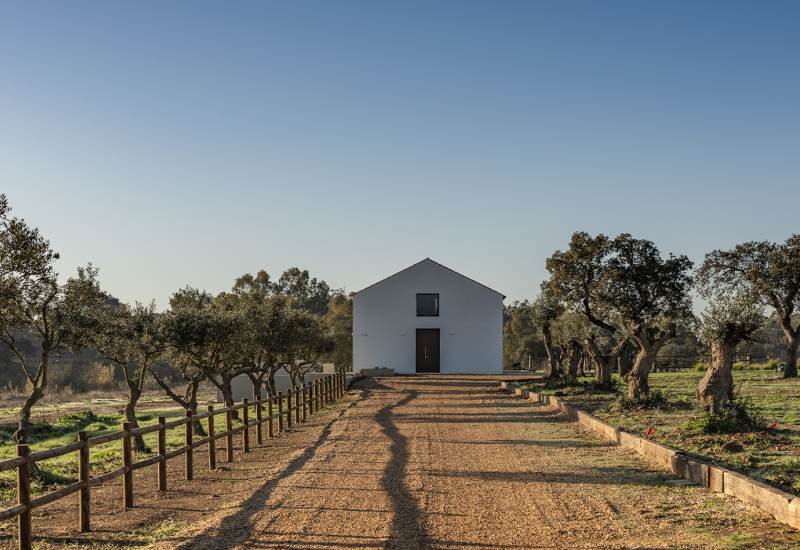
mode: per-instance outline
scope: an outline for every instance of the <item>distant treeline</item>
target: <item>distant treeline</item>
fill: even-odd
[[[514,302],[504,308],[504,368],[527,368],[529,357],[533,367],[540,368],[547,360],[544,338],[534,321],[534,305],[527,300]],[[785,341],[782,329],[774,313],[767,320],[759,333],[749,341],[741,342],[736,348],[736,356],[751,356],[755,362],[770,359],[782,360],[785,350]],[[665,344],[657,356],[664,358],[678,357],[700,361],[709,357],[711,349],[701,341],[693,328],[685,325],[679,325],[674,339]],[[627,354],[623,354],[623,359],[629,362],[634,360],[635,348],[631,343]],[[569,333],[564,335],[568,343],[571,337]]]

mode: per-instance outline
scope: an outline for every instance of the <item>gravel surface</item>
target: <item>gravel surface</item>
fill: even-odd
[[[276,548],[330,549],[341,548],[753,548],[790,548],[800,546],[800,536],[764,514],[737,501],[682,482],[630,452],[598,440],[553,412],[501,393],[488,378],[439,375],[365,380],[329,411],[284,439],[281,460],[243,463],[250,470],[260,467],[263,474],[256,483],[252,475],[230,480],[230,497],[221,511],[209,512],[189,529],[154,546],[159,549]]]

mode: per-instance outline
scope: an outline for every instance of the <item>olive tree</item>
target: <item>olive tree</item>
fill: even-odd
[[[559,317],[552,322],[550,328],[552,341],[557,352],[563,375],[570,378],[576,378],[584,355],[583,340],[588,335],[590,328],[584,317],[573,311],[565,310]]]
[[[503,343],[504,362],[506,366],[511,367],[515,364],[522,363],[532,358],[540,357],[545,354],[543,338],[535,316],[533,304],[526,300],[522,302],[516,302],[504,308]]]
[[[261,399],[261,390],[265,382],[270,395],[276,395],[274,375],[282,366],[282,361],[287,343],[286,333],[289,328],[285,321],[288,314],[288,301],[283,295],[275,293],[276,287],[271,283],[268,273],[262,270],[255,275],[246,274],[238,278],[233,286],[231,298],[241,312],[243,325],[230,359],[247,375],[253,386],[254,399]]]
[[[745,293],[709,295],[707,286],[704,294],[711,299],[706,309],[700,316],[700,335],[711,351],[711,364],[699,384],[696,392],[698,400],[711,414],[717,414],[722,406],[733,397],[734,388],[732,367],[736,348],[738,344],[748,338],[763,325],[765,320],[763,308],[756,296]]]
[[[704,262],[699,271],[699,276],[707,279],[712,287],[721,292],[729,292],[743,291],[756,296],[761,303],[774,309],[785,338],[785,364],[784,377],[796,377],[798,373],[797,367],[798,351],[800,344],[800,323],[796,318],[796,312],[800,306],[800,234],[794,234],[782,243],[763,241],[742,243],[729,250],[715,250],[707,254]]]
[[[80,349],[93,329],[89,314],[99,302],[100,290],[97,281],[97,270],[91,266],[78,269],[77,275],[60,284],[53,264],[60,256],[52,250],[50,242],[22,219],[11,216],[6,196],[0,194],[0,340],[12,353],[26,380],[28,394],[20,409],[17,429],[13,438],[19,443],[26,443],[28,435],[32,409],[45,395],[50,367],[67,348]],[[26,355],[22,340],[24,334],[26,343],[35,342],[36,352],[32,357]]]
[[[629,234],[621,234],[611,242],[611,254],[607,262],[607,283],[603,285],[601,301],[613,310],[638,349],[634,365],[627,375],[628,398],[639,399],[649,392],[649,376],[659,351],[676,333],[676,323],[692,317],[690,292],[693,282],[691,274],[692,263],[685,255],[677,256],[670,255],[665,259],[652,241],[634,238]]]
[[[336,292],[330,298],[328,310],[323,316],[329,332],[334,340],[333,349],[325,359],[333,362],[337,371],[342,372],[351,370],[352,364],[353,334],[353,304],[350,297],[341,292]]]
[[[221,392],[225,401],[232,401],[233,396],[230,382],[234,375],[229,372],[225,359],[241,326],[239,317],[232,312],[219,307],[214,297],[207,293],[187,286],[175,293],[170,300],[170,310],[164,319],[164,332],[166,341],[172,356],[183,371],[187,369],[196,370],[203,379],[211,381]]]
[[[165,348],[165,340],[163,336],[160,316],[156,311],[154,302],[147,305],[137,303],[132,306],[108,297],[103,307],[98,308],[98,328],[91,340],[93,347],[116,366],[123,375],[128,391],[127,400],[124,411],[125,417],[133,428],[139,428],[136,416],[136,408],[152,366],[163,355]],[[135,439],[135,449],[142,452],[148,451],[142,436],[138,434]]]
[[[613,256],[613,243],[603,233],[593,237],[584,232],[577,232],[572,235],[569,247],[566,251],[556,251],[547,261],[546,266],[552,277],[545,283],[553,296],[562,302],[568,310],[580,312],[595,330],[589,330],[581,340],[586,353],[591,357],[596,366],[596,381],[599,388],[608,389],[611,385],[611,377],[614,366],[627,341],[627,337],[615,320],[616,314],[613,303],[607,302],[608,286],[611,282],[610,260]]]
[[[553,324],[560,316],[563,312],[563,308],[560,302],[553,297],[547,290],[545,285],[542,285],[542,291],[533,303],[533,315],[536,324],[542,332],[543,339],[543,343],[547,357],[545,372],[545,378],[550,379],[558,378],[561,373],[559,366],[559,355],[553,344],[553,335],[552,328]]]
[[[334,341],[327,331],[325,324],[321,316],[302,310],[295,310],[290,312],[286,321],[286,334],[287,340],[284,353],[284,367],[290,377],[292,386],[304,385],[305,381],[305,375],[313,368],[319,365],[321,358],[332,351],[334,347]]]

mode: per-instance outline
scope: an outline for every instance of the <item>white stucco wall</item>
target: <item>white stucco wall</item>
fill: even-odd
[[[416,328],[440,328],[440,373],[502,373],[502,295],[430,260],[427,259],[353,295],[353,371],[378,367],[392,368],[397,373],[416,373]],[[417,293],[439,293],[439,317],[416,317],[416,297]]]

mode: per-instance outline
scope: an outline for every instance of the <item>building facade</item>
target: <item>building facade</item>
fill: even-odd
[[[388,368],[397,373],[435,372],[448,373],[502,373],[502,345],[503,295],[426,257],[426,259],[353,294],[353,370],[357,372],[365,369]]]

